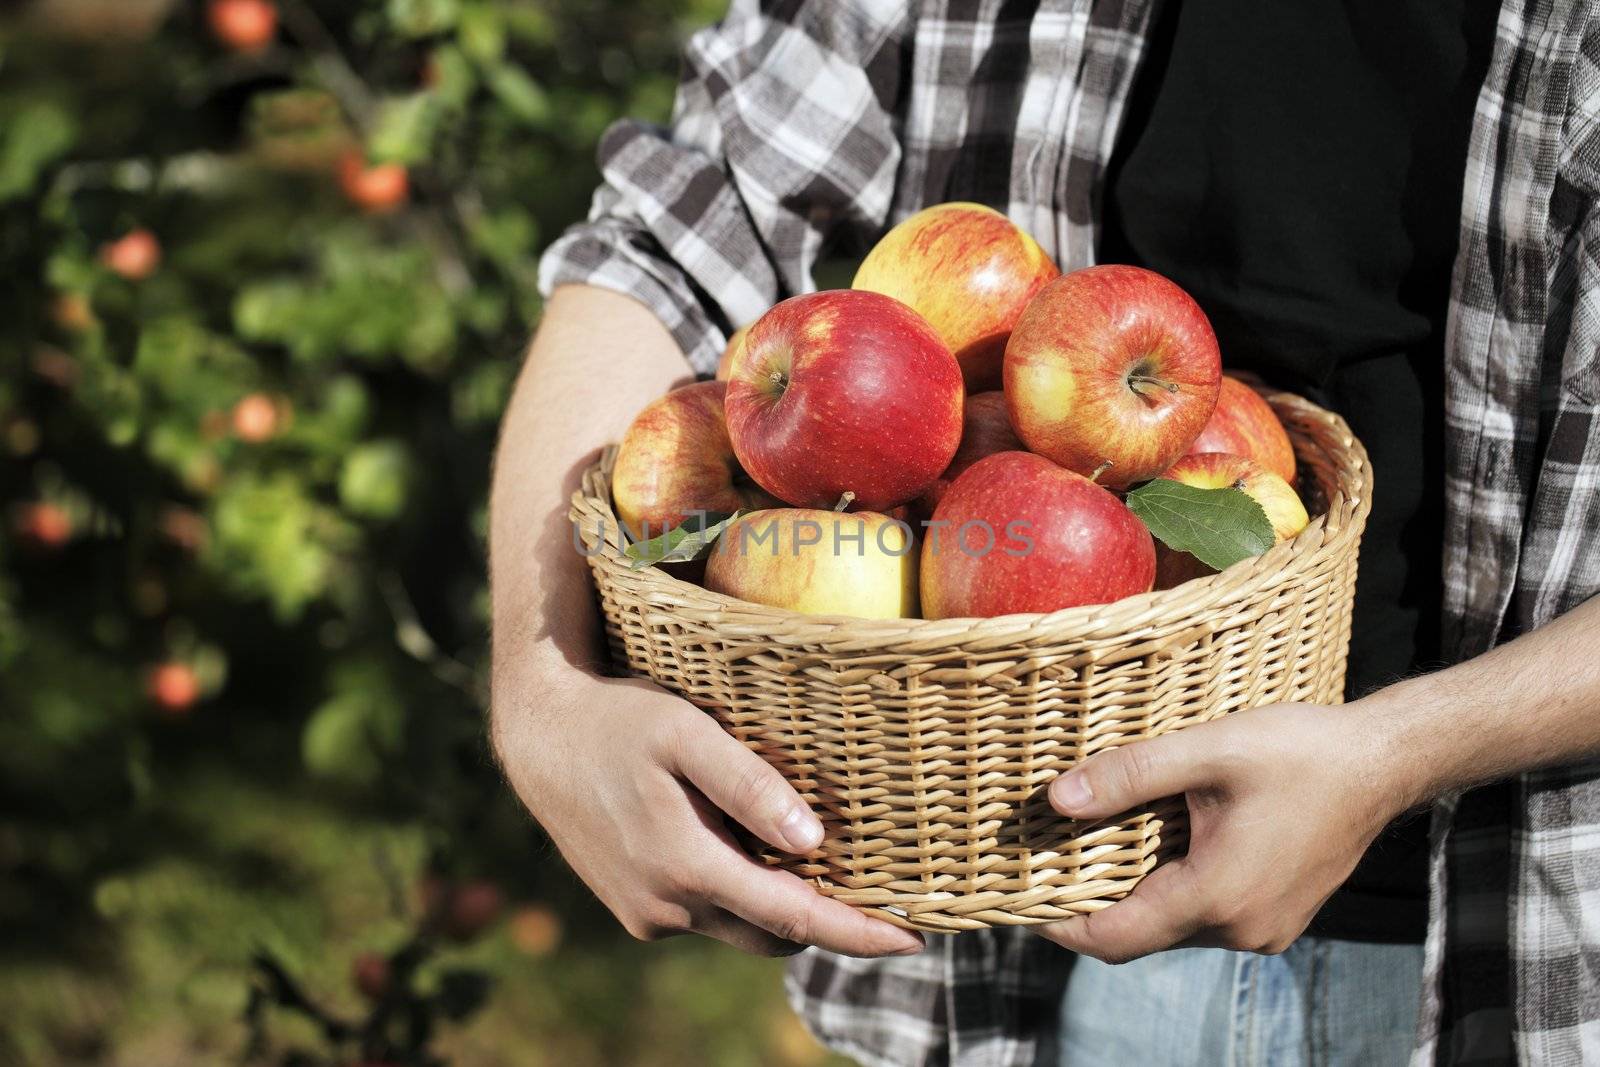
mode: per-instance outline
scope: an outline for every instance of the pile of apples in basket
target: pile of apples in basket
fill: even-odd
[[[1246,384],[1223,375],[1217,341],[1203,310],[1179,286],[1154,272],[1109,264],[1062,274],[1036,242],[999,212],[969,203],[927,208],[893,228],[864,259],[851,289],[793,296],[732,337],[716,379],[677,388],[640,411],[620,443],[613,470],[612,497],[635,566],[662,565],[731,597],[816,615],[948,618],[1043,612],[1112,601],[1208,575],[1297,535],[1309,520],[1294,485],[1295,451],[1269,404]]]

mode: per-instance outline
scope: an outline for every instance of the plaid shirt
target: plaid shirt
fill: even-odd
[[[543,260],[542,284],[587,283],[626,292],[655,309],[699,372],[710,373],[730,328],[751,321],[778,299],[812,288],[811,268],[827,250],[862,249],[887,226],[929,203],[959,199],[1002,206],[1069,270],[1092,263],[1103,179],[1155,0],[737,0],[724,22],[693,37],[671,128],[624,121],[609,130],[598,153],[604,177],[590,220],[558,240]],[[1600,205],[1600,14],[1594,0],[1505,0],[1490,70],[1476,104],[1446,342],[1447,528],[1444,561],[1446,651],[1461,660],[1552,619],[1600,590]],[[1435,811],[1431,923],[1417,1062],[1600,1063],[1600,765],[1543,772],[1441,801]],[[861,962],[808,950],[790,964],[790,996],[822,1040],[870,1064],[1015,1067],[1054,1059],[1052,1032],[1071,956],[1023,930],[997,930],[938,939],[918,958]]]

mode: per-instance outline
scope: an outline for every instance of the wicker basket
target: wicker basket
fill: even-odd
[[[1265,394],[1295,441],[1301,467],[1301,493],[1315,519],[1296,539],[1211,577],[1108,604],[1037,615],[958,620],[868,620],[809,616],[731,599],[650,568],[634,571],[620,554],[621,535],[609,501],[611,451],[587,473],[571,510],[587,549],[615,662],[708,710],[729,731],[779,769],[825,822],[826,838],[816,853],[800,859],[745,839],[766,860],[811,881],[820,891],[902,926],[940,932],[1058,920],[1109,905],[1185,841],[1185,816],[1175,800],[1091,826],[1063,819],[1049,808],[1044,789],[1057,774],[1097,751],[1251,707],[1281,701],[1338,702],[1342,697],[1358,545],[1370,504],[1371,474],[1365,451],[1340,418],[1290,394]]]

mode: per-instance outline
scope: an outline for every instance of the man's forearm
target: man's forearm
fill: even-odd
[[[1411,803],[1423,803],[1440,794],[1543,767],[1577,763],[1600,755],[1600,601],[1597,597],[1538,629],[1458,666],[1398,683],[1358,702],[1356,707],[1369,714],[1399,769],[1396,776]]]
[[[619,438],[637,409],[693,375],[671,336],[643,304],[597,287],[565,287],[553,294],[526,360],[504,420],[491,492],[490,565],[493,609],[495,718],[506,713],[500,693],[523,691],[506,683],[531,671],[544,671],[561,660],[583,668],[595,664],[600,654],[591,596],[582,558],[572,547],[567,500],[599,448]]]

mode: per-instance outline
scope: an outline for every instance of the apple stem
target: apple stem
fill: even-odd
[[[835,512],[844,512],[856,498],[856,494],[852,491],[845,491],[833,508]]]
[[[1089,480],[1094,483],[1098,484],[1098,479],[1109,469],[1113,466],[1113,461],[1107,459],[1100,464],[1091,475]]]
[[[1129,375],[1128,381],[1131,387],[1137,392],[1142,392],[1141,386],[1161,388],[1170,393],[1179,393],[1179,387],[1177,383],[1167,381],[1143,374]]]

